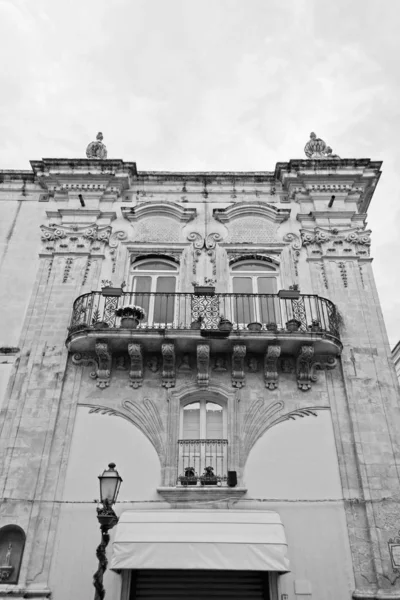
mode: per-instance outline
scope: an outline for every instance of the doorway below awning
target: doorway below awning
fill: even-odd
[[[268,572],[243,571],[189,570],[138,570],[131,573],[131,587],[129,600],[201,600],[205,599],[210,600],[222,599],[237,600],[270,600]]]
[[[289,562],[287,556],[287,544],[283,525],[278,513],[270,511],[250,510],[186,510],[171,509],[167,510],[133,510],[122,512],[116,531],[110,568],[118,570],[125,569],[163,569],[241,571],[271,571],[283,573],[289,571]]]

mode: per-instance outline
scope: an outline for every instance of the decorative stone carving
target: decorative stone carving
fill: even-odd
[[[121,230],[119,231],[113,232],[110,238],[109,243],[110,252],[112,264],[112,273],[115,273],[116,267],[117,255],[118,249],[120,242],[127,239],[127,233]]]
[[[143,357],[141,344],[134,343],[130,343],[128,346],[128,353],[130,357],[131,365],[129,374],[130,382],[130,386],[136,389],[142,386],[143,380]]]
[[[69,225],[60,225],[52,224],[48,226],[46,225],[39,226],[42,232],[41,237],[45,251],[61,253],[90,253],[94,251],[103,252],[105,248],[108,244],[112,229],[111,226],[100,226],[93,224],[89,226]]]
[[[278,401],[272,404],[266,404],[263,398],[258,398],[252,402],[244,415],[242,427],[240,432],[241,444],[241,456],[240,461],[243,465],[249,453],[254,444],[269,427],[275,415],[283,410],[284,406],[283,401]]]
[[[270,345],[267,349],[264,360],[264,371],[265,385],[268,389],[273,390],[277,388],[278,384],[278,360],[281,353],[281,347],[277,345]]]
[[[346,289],[348,285],[347,272],[345,263],[342,261],[338,263],[338,265],[343,283],[343,284]]]
[[[249,372],[254,373],[258,372],[259,370],[259,361],[257,357],[255,356],[250,356],[247,362]]]
[[[161,352],[163,361],[162,368],[162,386],[168,388],[175,387],[176,371],[176,364],[175,351],[174,344],[170,343],[164,343],[161,347]]]
[[[340,159],[339,155],[332,154],[332,150],[320,137],[319,139],[313,131],[310,135],[310,139],[305,146],[304,151],[308,159],[312,160],[331,159]]]
[[[179,367],[179,371],[184,372],[191,372],[192,370],[191,366],[190,365],[190,355],[188,354],[184,354],[181,358],[181,362]]]
[[[187,237],[188,241],[193,242],[194,253],[193,254],[193,274],[196,275],[197,271],[197,264],[203,250],[205,250],[210,258],[212,266],[212,273],[215,278],[216,274],[216,244],[222,240],[222,235],[216,232],[208,234],[205,239],[199,232],[192,232]]]
[[[212,273],[215,278],[216,274],[216,243],[222,240],[222,236],[217,232],[208,234],[204,242],[204,245],[208,255],[210,257],[210,261],[212,265]]]
[[[202,250],[204,246],[204,238],[197,232],[191,232],[187,237],[188,241],[193,242],[193,275],[197,275],[197,264],[201,255]]]
[[[232,383],[233,387],[240,388],[244,386],[245,382],[244,361],[246,353],[246,345],[237,345],[233,346],[232,361]]]
[[[103,133],[99,132],[96,137],[96,141],[90,143],[87,147],[86,151],[86,155],[88,159],[92,159],[103,160],[107,159],[107,151],[106,146],[102,143],[103,137]]]
[[[106,341],[98,340],[95,345],[95,350],[97,357],[98,365],[97,374],[96,372],[97,381],[96,385],[101,389],[103,389],[109,386],[110,380],[112,359],[112,355],[107,342]]]
[[[70,271],[72,267],[73,263],[73,258],[70,257],[66,258],[66,260],[64,270],[62,283],[66,283],[67,282],[69,277]]]
[[[153,355],[148,358],[146,365],[152,373],[157,373],[159,370],[160,366],[160,362],[158,356],[154,355]]]
[[[152,217],[148,217],[148,218],[141,220],[135,230],[135,239],[140,242],[158,242],[177,243],[181,238],[181,228],[177,226],[175,219],[165,217],[161,217],[156,220]]]
[[[209,383],[209,372],[210,352],[210,348],[208,344],[197,344],[197,382],[199,386],[203,387],[207,387]]]
[[[215,358],[215,363],[213,369],[214,372],[226,372],[227,370],[226,363],[226,359],[224,356],[220,355]]]
[[[307,247],[309,255],[317,254],[322,255],[338,255],[355,254],[359,256],[369,256],[371,241],[371,231],[360,228],[345,228],[345,229],[317,227],[313,229],[302,229],[300,233],[303,247]]]
[[[298,264],[300,256],[300,251],[302,247],[302,243],[298,235],[293,233],[287,233],[283,238],[284,242],[289,242],[291,245],[291,255],[294,269],[295,277],[298,278]]]
[[[296,369],[298,386],[300,390],[305,391],[309,390],[311,387],[311,383],[316,381],[317,377],[315,374],[315,367],[313,366],[314,354],[314,347],[305,345],[301,347],[297,360]]]
[[[161,464],[165,465],[166,455],[164,437],[164,427],[162,418],[155,404],[152,400],[145,398],[143,402],[136,402],[129,400],[125,400],[123,403],[123,407],[128,413],[130,419],[146,436],[150,440],[157,452],[160,458]]]

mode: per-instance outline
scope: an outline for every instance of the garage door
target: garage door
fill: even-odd
[[[205,599],[212,600],[221,598],[239,600],[269,600],[268,572],[236,571],[204,570],[138,570],[132,571],[130,600],[167,600],[181,599],[196,600]]]

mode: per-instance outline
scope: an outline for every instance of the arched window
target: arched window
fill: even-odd
[[[197,478],[204,475],[206,467],[211,467],[214,475],[218,477],[221,481],[226,479],[227,473],[227,423],[226,406],[213,400],[202,397],[193,401],[189,400],[182,404],[180,418],[180,431],[178,465],[179,474],[184,475],[187,468],[192,468]]]
[[[144,322],[150,325],[156,324],[160,325],[174,322],[175,304],[175,295],[179,272],[177,263],[166,257],[148,258],[136,260],[133,264],[131,270],[131,290],[134,295],[134,303],[145,309],[146,313],[146,318]]]
[[[236,322],[245,324],[250,322],[257,321],[263,323],[269,323],[276,322],[276,310],[277,308],[275,295],[277,294],[279,274],[274,264],[263,260],[242,260],[231,265],[231,273],[232,293],[240,295],[234,300],[235,308],[235,313],[234,317]]]
[[[6,525],[0,529],[0,583],[7,584],[14,584],[18,583],[19,575],[26,538],[24,531],[18,525]]]

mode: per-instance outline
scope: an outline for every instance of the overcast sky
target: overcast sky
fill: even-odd
[[[400,87],[400,2],[391,0],[107,0],[0,0],[0,43],[3,59],[0,74],[0,168],[29,169],[29,160],[45,157],[85,157],[86,146],[101,129],[110,157],[136,161],[140,170],[274,170],[275,162],[304,157],[303,148],[313,130],[342,157],[383,159],[383,174],[370,208],[368,225],[373,231],[374,270],[392,346],[400,339],[399,207],[400,197],[400,141],[399,137]]]

